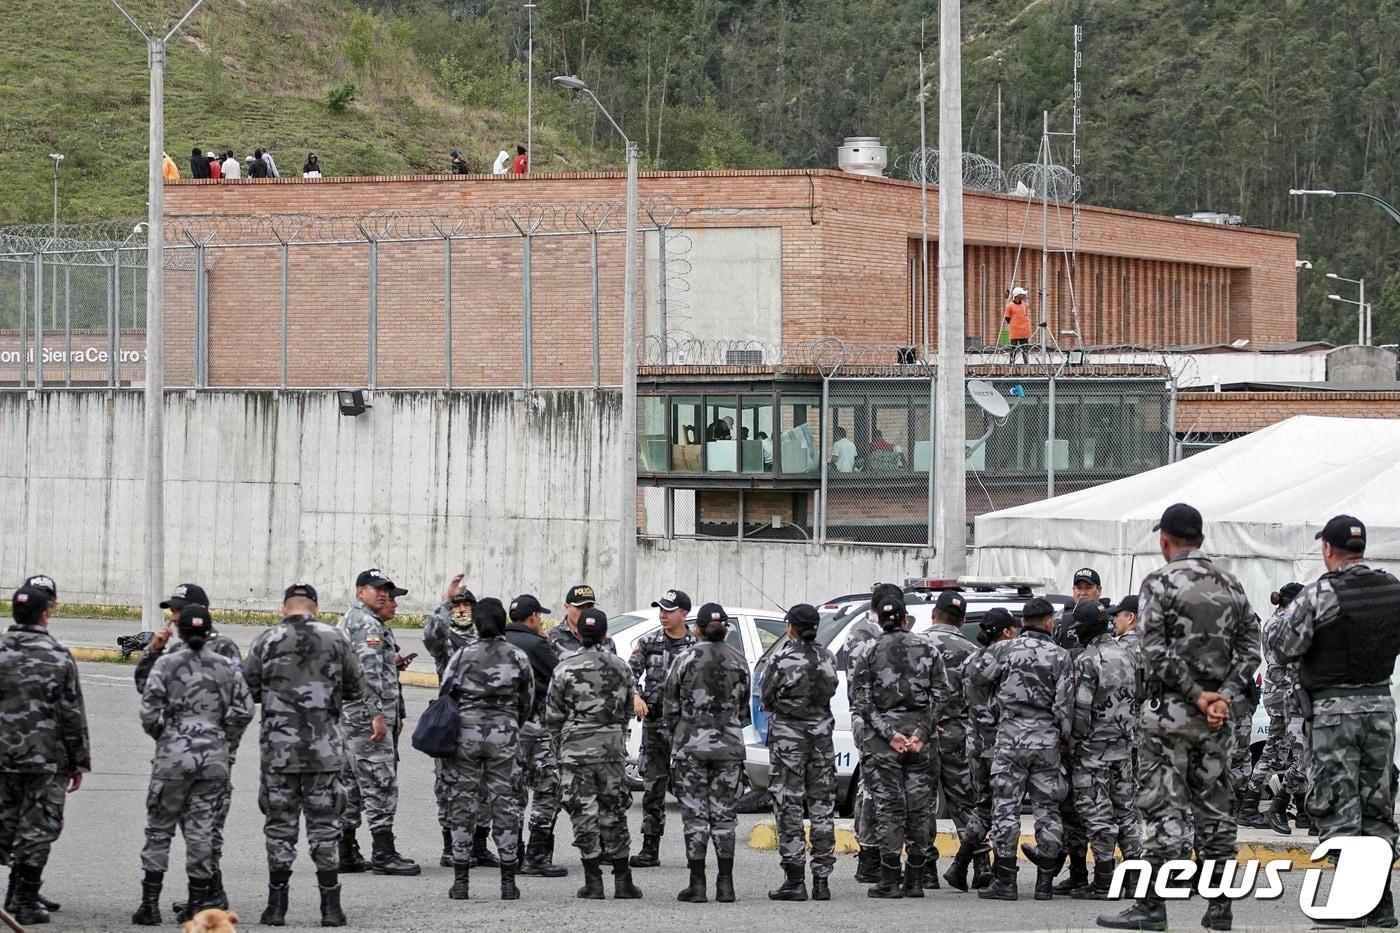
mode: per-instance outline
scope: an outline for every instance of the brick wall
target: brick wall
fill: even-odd
[[[1180,395],[1176,425],[1177,434],[1193,432],[1220,432],[1249,433],[1298,415],[1365,418],[1400,418],[1400,392],[1322,392],[1188,392]]]

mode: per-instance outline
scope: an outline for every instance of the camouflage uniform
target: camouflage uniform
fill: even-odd
[[[1068,652],[1054,643],[1049,633],[1026,627],[1017,637],[995,643],[977,656],[966,673],[967,696],[975,704],[995,703],[998,726],[991,776],[993,799],[992,834],[997,862],[1015,862],[1022,800],[1028,790],[1035,819],[1036,849],[1048,859],[1060,854],[1063,844],[1063,829],[1058,805],[1066,793],[1060,758],[1060,747],[1069,734],[1072,714],[1072,677]]]
[[[869,770],[862,760],[854,805],[854,831],[861,848],[879,849],[880,840],[876,819],[876,811],[867,776]],[[867,612],[861,619],[852,625],[842,650],[846,657],[848,706],[853,712],[855,707],[855,696],[854,685],[850,674],[851,662],[860,646],[876,639],[883,633],[872,612]],[[853,715],[851,724],[853,741],[857,755],[863,758],[864,724],[859,717]]]
[[[1071,860],[1071,876],[1059,886],[1061,891],[1068,893],[1070,881],[1077,880],[1074,873],[1084,866],[1076,860],[1082,859],[1089,849],[1089,834],[1085,819],[1079,810],[1074,789],[1076,781],[1074,756],[1065,755],[1061,757],[1062,778],[1066,791],[1059,806],[1064,838],[1064,847]],[[1077,659],[1084,649],[1075,626],[1074,606],[1055,614],[1052,626],[1052,638],[1055,643],[1069,652],[1071,664]]]
[[[40,870],[47,862],[51,846],[61,832],[68,774],[91,770],[90,749],[83,698],[76,665],[70,653],[41,626],[12,625],[0,639],[0,740],[0,863],[11,865],[12,876],[21,866]]]
[[[1142,657],[1150,696],[1141,722],[1139,806],[1146,824],[1144,847],[1148,861],[1157,867],[1167,860],[1187,857],[1193,845],[1192,818],[1198,859],[1233,859],[1236,855],[1236,825],[1230,814],[1235,794],[1228,778],[1228,759],[1233,737],[1228,729],[1212,730],[1194,700],[1206,689],[1224,694],[1233,710],[1243,702],[1260,657],[1258,624],[1242,588],[1233,576],[1215,566],[1202,551],[1185,550],[1144,580],[1139,596]]]
[[[672,734],[672,773],[681,810],[688,861],[704,861],[711,839],[719,859],[733,859],[737,821],[736,806],[743,784],[744,747],[741,729],[751,721],[749,668],[743,656],[722,642],[698,642],[675,661],[664,686],[663,721]]]
[[[874,802],[882,861],[898,865],[902,849],[908,844],[911,865],[921,865],[929,843],[929,812],[932,795],[932,766],[936,752],[935,724],[952,697],[943,657],[926,638],[898,629],[862,644],[853,654],[850,676],[854,697],[853,718],[863,721],[862,767],[870,781],[869,789]],[[920,752],[895,752],[889,742],[898,733],[925,742]]]
[[[1271,774],[1281,773],[1282,793],[1291,795],[1300,792],[1305,785],[1307,760],[1303,718],[1294,691],[1298,677],[1297,664],[1283,664],[1270,644],[1278,630],[1288,623],[1290,608],[1276,610],[1263,627],[1262,637],[1265,666],[1262,703],[1269,715],[1268,739],[1248,781],[1248,791],[1253,794],[1260,793]]]
[[[529,718],[534,699],[533,675],[527,657],[502,637],[482,638],[459,650],[449,663],[443,679],[460,708],[458,747],[441,774],[452,808],[452,845],[454,862],[468,862],[471,852],[473,831],[484,815],[489,814],[497,851],[503,864],[514,864],[519,854],[522,808],[517,794],[520,777],[519,749],[521,724]]]
[[[1400,611],[1400,581],[1357,560],[1323,576],[1298,594],[1284,623],[1270,631],[1269,649],[1282,664],[1300,663],[1299,678],[1311,697],[1312,716],[1308,723],[1309,763],[1307,808],[1323,841],[1338,835],[1373,835],[1387,840],[1394,851],[1397,843],[1392,762],[1395,746],[1395,704],[1390,692],[1390,675],[1397,649],[1395,627]],[[1371,605],[1363,607],[1380,619],[1380,633],[1363,628],[1370,621],[1356,605],[1364,599]],[[1344,669],[1335,676],[1326,676],[1324,662],[1339,659]]]
[[[240,667],[205,646],[198,652],[182,646],[162,654],[152,665],[142,693],[140,716],[143,729],[156,740],[147,805],[146,842],[141,854],[142,869],[163,874],[168,868],[169,849],[177,824],[184,835],[188,877],[210,879],[218,866],[213,837],[221,811],[226,812],[233,755],[253,714],[253,702]]]
[[[925,636],[941,654],[951,689],[950,700],[942,707],[937,724],[937,754],[934,786],[942,788],[942,796],[959,835],[968,823],[974,804],[974,786],[967,750],[969,731],[969,711],[963,688],[963,665],[977,650],[978,646],[963,635],[961,629],[954,624],[935,622]],[[936,837],[936,815],[938,795],[935,791],[930,810],[930,842]]]
[[[991,830],[993,799],[991,780],[991,766],[995,754],[998,718],[994,697],[977,694],[970,682],[970,673],[984,663],[983,657],[994,645],[980,647],[964,661],[959,678],[969,715],[966,759],[969,766],[969,779],[973,797],[966,824],[960,828],[960,841],[976,846],[981,845]]]
[[[644,782],[642,832],[644,836],[660,836],[664,835],[666,795],[671,783],[672,734],[661,722],[664,703],[664,690],[668,674],[677,657],[697,643],[696,638],[688,626],[680,639],[672,639],[661,628],[637,640],[628,661],[637,693],[647,705],[648,713],[643,725],[638,767]]]
[[[545,702],[545,724],[558,744],[563,777],[562,798],[573,825],[574,843],[584,861],[604,857],[614,861],[628,858],[630,844],[626,813],[632,801],[626,778],[625,726],[633,711],[633,672],[619,657],[598,647],[586,647],[556,667]]]
[[[526,812],[527,797],[533,794],[528,823],[531,834],[552,835],[560,806],[560,771],[553,740],[544,724],[544,710],[549,684],[558,662],[557,649],[545,638],[535,633],[522,624],[512,622],[505,628],[505,638],[526,654],[531,663],[534,687],[534,704],[530,715],[520,726],[521,777],[518,792],[522,815]]]
[[[346,702],[341,716],[345,739],[345,759],[340,773],[346,794],[346,804],[339,817],[342,830],[354,830],[360,826],[362,809],[371,832],[392,830],[398,799],[397,767],[394,744],[387,739],[377,742],[373,740],[371,722],[375,716],[383,716],[387,735],[393,735],[398,722],[399,682],[395,657],[398,647],[391,628],[363,603],[358,603],[341,617],[337,629],[349,642],[363,672],[364,690],[357,699]]]
[[[450,660],[457,651],[476,640],[474,625],[470,636],[455,631],[451,625],[452,620],[451,603],[443,602],[430,615],[425,624],[422,637],[425,649],[433,659],[440,683]],[[451,831],[451,802],[447,787],[443,780],[443,773],[448,759],[434,757],[434,793],[437,804],[439,825],[445,831]],[[489,828],[489,820],[478,824],[481,829]]]
[[[1073,662],[1074,700],[1071,736],[1075,745],[1072,789],[1078,813],[1084,821],[1095,862],[1112,862],[1116,848],[1121,848],[1125,859],[1139,858],[1142,850],[1140,819],[1136,802],[1137,788],[1132,765],[1132,750],[1137,740],[1140,706],[1136,698],[1141,659],[1107,632],[1094,637]]]
[[[838,684],[834,658],[826,648],[814,642],[791,640],[769,659],[761,685],[762,707],[773,712],[767,737],[770,760],[769,790],[773,794],[781,863],[803,867],[808,846],[803,827],[804,805],[811,821],[812,873],[815,878],[829,878],[835,861],[835,799],[837,790],[832,734],[835,726],[830,703]]]
[[[250,647],[243,671],[254,700],[262,704],[260,743],[261,755],[260,809],[265,814],[265,832],[269,866],[272,872],[289,872],[295,859],[300,816],[305,813],[308,847],[319,872],[337,872],[339,862],[337,847],[340,834],[337,821],[345,800],[338,776],[344,759],[341,725],[342,703],[358,698],[363,687],[359,662],[347,641],[335,630],[307,616],[292,616],[259,635]]]
[[[582,650],[583,646],[577,635],[573,631],[565,619],[551,627],[546,634],[547,639],[555,647],[561,662]],[[611,653],[616,654],[616,648],[615,644],[610,636],[606,636],[603,641],[601,647]]]

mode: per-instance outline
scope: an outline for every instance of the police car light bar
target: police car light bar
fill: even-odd
[[[956,578],[908,578],[905,582],[905,588],[930,589],[982,589],[1005,588],[1017,589],[1028,588],[1050,588],[1055,581],[1045,578],[989,577],[963,576]]]

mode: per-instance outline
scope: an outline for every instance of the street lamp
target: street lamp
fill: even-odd
[[[1329,300],[1350,304],[1358,306],[1359,345],[1369,346],[1371,341],[1371,320],[1370,307],[1365,301],[1365,279],[1352,279],[1340,276],[1334,273],[1327,273],[1326,278],[1333,280],[1357,285],[1359,290],[1358,299],[1354,301],[1335,294],[1328,294]]]
[[[59,171],[60,165],[65,159],[64,154],[58,153],[50,153],[49,156],[54,162],[53,167],[53,217],[52,221],[53,235],[57,239],[58,229],[58,219]]]
[[[635,300],[638,193],[638,147],[623,131],[585,82],[576,76],[554,76],[553,81],[561,87],[587,95],[624,141],[626,148],[626,207],[623,327],[621,440],[622,446],[622,467],[619,478],[620,507],[618,560],[619,576],[618,606],[629,611],[635,604],[636,544],[636,447],[637,365],[636,342],[637,316]]]
[[[1363,198],[1379,205],[1395,222],[1400,223],[1400,210],[1378,197],[1364,192],[1344,191],[1337,191],[1329,189],[1289,189],[1289,194],[1295,196],[1336,197],[1347,196]]]

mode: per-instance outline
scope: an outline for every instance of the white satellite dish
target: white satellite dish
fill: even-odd
[[[975,379],[967,381],[967,392],[975,403],[994,418],[1002,418],[1007,416],[1011,410],[1008,403],[997,391],[992,384],[984,380]]]

